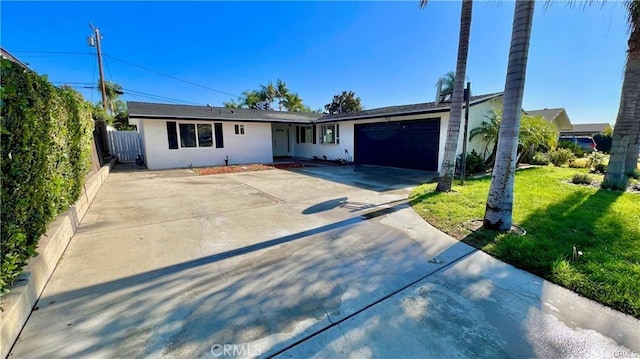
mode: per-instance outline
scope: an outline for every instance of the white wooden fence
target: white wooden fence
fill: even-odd
[[[120,162],[134,162],[141,153],[140,142],[138,131],[108,131],[109,149],[111,155],[118,157]]]

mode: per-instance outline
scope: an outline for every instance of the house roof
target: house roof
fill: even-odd
[[[538,110],[531,110],[525,111],[528,115],[535,116],[540,116],[549,121],[553,121],[554,120],[559,116],[561,112],[566,110],[563,108],[544,108],[546,109]]]
[[[578,133],[597,133],[604,132],[611,127],[609,123],[591,123],[589,124],[573,124],[573,130],[569,131],[562,131],[565,132],[570,133],[574,132]]]
[[[1,47],[0,48],[0,57],[7,59],[23,67],[28,69],[28,68],[27,64],[26,64],[13,55],[5,49]]]
[[[127,107],[130,118],[163,119],[184,119],[207,120],[249,122],[266,122],[309,123],[323,116],[323,114],[317,113],[309,113],[246,109],[229,108],[223,107],[199,106],[136,102],[128,101]]]
[[[539,116],[550,122],[555,122],[560,130],[571,130],[573,126],[564,108],[546,108],[539,110],[528,110],[524,112],[531,116]]]
[[[366,119],[393,116],[419,114],[450,111],[451,102],[429,102],[427,103],[422,103],[396,106],[392,106],[353,112],[339,114],[325,115],[316,122],[332,122],[357,119]],[[502,92],[488,94],[470,97],[470,105],[472,106],[502,96]]]
[[[182,105],[138,102],[128,101],[127,105],[130,118],[159,119],[186,119],[212,121],[263,122],[310,123],[318,123],[335,122],[358,119],[366,119],[395,116],[430,113],[445,112],[450,110],[451,102],[439,103],[434,102],[385,107],[367,110],[333,115],[317,113],[307,113],[249,109],[243,109],[219,107]],[[502,92],[470,97],[471,106],[502,96]]]

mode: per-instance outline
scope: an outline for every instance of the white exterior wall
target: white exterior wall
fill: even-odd
[[[345,150],[348,150],[349,161],[354,161],[354,125],[359,124],[383,122],[385,120],[377,119],[360,120],[336,122],[337,123],[330,122],[317,124],[317,137],[321,136],[321,125],[339,124],[339,134],[340,144],[320,144],[316,138],[317,144],[304,143],[296,144],[294,153],[295,157],[312,158],[316,156],[321,159],[324,154],[329,160],[344,159],[346,155]],[[430,114],[390,117],[388,121],[401,121],[425,119],[435,119],[440,118],[440,147],[438,157],[439,168],[443,157],[444,142],[446,139],[446,127],[448,124],[448,113],[436,113]]]
[[[474,106],[471,106],[469,116],[468,132],[470,133],[473,129],[479,127],[483,121],[486,121],[485,115],[490,114],[494,108],[497,109],[502,109],[502,97],[498,97]],[[474,150],[483,157],[487,158],[493,148],[488,148],[488,150],[485,154],[486,142],[479,136],[477,136],[467,143],[467,153],[470,153]],[[464,123],[462,123],[461,128],[458,149],[457,153],[462,154]],[[464,115],[464,108],[463,110],[463,117]]]
[[[229,164],[271,163],[272,159],[271,123],[243,122],[222,122],[187,120],[159,119],[138,119],[139,129],[142,138],[147,168],[153,169],[185,168],[190,166],[199,167],[205,166],[224,165],[226,156],[228,156]],[[178,131],[178,143],[180,137],[179,124],[183,123],[194,124],[211,124],[214,137],[214,145],[210,147],[202,147],[169,149],[166,121],[173,121],[177,123]],[[222,123],[224,148],[215,148],[215,132],[214,123]],[[245,128],[245,135],[235,135],[234,130],[234,124],[242,124]]]
[[[295,143],[295,137],[293,139],[293,155],[297,157],[310,158],[314,156],[321,158],[325,154],[329,160],[345,158],[345,150],[348,150],[349,161],[353,161],[354,151],[354,125],[368,123],[384,122],[383,118],[337,122],[340,126],[340,144],[320,144],[317,138],[317,144],[307,143]],[[449,111],[440,113],[416,115],[388,117],[387,121],[403,121],[440,118],[439,152],[438,155],[438,168],[441,168],[443,160],[449,121]],[[485,119],[485,115],[491,112],[493,108],[502,108],[502,96],[470,107],[468,132],[480,125]],[[481,137],[477,137],[468,143],[467,148],[467,152],[474,150],[482,156],[486,145]],[[457,154],[462,154],[464,134],[464,123],[462,123],[460,129]],[[333,123],[319,123],[317,126],[317,137],[321,137],[321,126],[327,124],[335,124]],[[295,127],[292,133],[295,135]],[[463,110],[463,121],[464,119],[464,108]]]

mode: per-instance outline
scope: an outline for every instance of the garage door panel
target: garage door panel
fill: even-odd
[[[440,119],[386,122],[355,125],[355,161],[359,164],[366,164],[437,171],[437,162],[439,146],[439,135]]]

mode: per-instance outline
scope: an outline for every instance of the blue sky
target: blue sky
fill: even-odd
[[[97,82],[95,49],[87,45],[90,21],[102,31],[106,79],[120,83],[126,90],[125,100],[169,102],[166,98],[186,103],[219,105],[231,97],[280,77],[313,109],[320,109],[342,90],[354,90],[366,108],[434,101],[436,79],[455,67],[461,1],[431,1],[425,10],[420,10],[417,1],[403,2],[1,2],[0,44],[53,82],[74,83],[88,100],[99,101],[99,92],[81,87]],[[573,123],[604,122],[615,123],[625,61],[627,32],[625,12],[621,3],[614,1],[585,8],[560,1],[547,6],[539,1],[535,14],[524,101],[524,109],[565,107]],[[514,3],[506,1],[475,1],[467,73],[474,94],[503,91]],[[140,66],[207,87],[202,88],[144,70]]]

